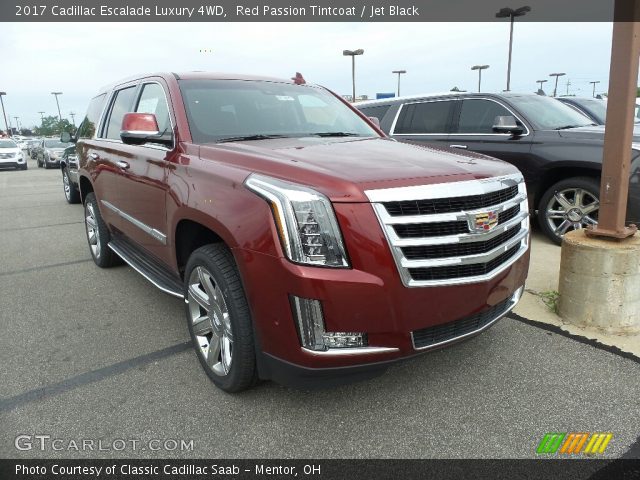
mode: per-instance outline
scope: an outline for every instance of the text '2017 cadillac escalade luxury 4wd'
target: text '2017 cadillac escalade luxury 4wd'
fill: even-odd
[[[526,190],[522,176],[515,167],[480,154],[402,144],[386,137],[372,122],[326,88],[305,84],[299,75],[293,81],[204,73],[170,74],[140,76],[105,88],[92,101],[77,136],[78,176],[90,251],[98,267],[109,267],[121,258],[163,291],[184,299],[187,323],[199,361],[214,384],[227,391],[240,391],[260,378],[301,386],[323,385],[374,375],[394,361],[462,340],[485,330],[512,309],[522,293],[529,262],[529,225]]]

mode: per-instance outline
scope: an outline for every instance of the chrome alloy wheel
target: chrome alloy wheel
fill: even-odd
[[[199,350],[209,368],[217,375],[222,377],[228,375],[232,364],[233,346],[233,336],[229,311],[223,296],[222,292],[210,273],[203,266],[197,266],[190,274],[188,285],[188,307],[194,335],[197,341]]]
[[[95,211],[93,203],[87,203],[87,215],[85,221],[86,228],[88,241],[92,252],[95,258],[99,258],[101,249],[100,239]],[[66,194],[66,187],[65,192]]]
[[[65,196],[68,201],[70,200],[71,190],[68,174],[67,174],[66,170],[63,170],[62,177],[63,175],[63,184]]]
[[[549,226],[557,236],[561,236],[566,233],[569,229],[578,229],[597,224],[597,216],[599,208],[599,200],[594,194],[582,188],[568,188],[554,193],[546,207],[546,219]]]

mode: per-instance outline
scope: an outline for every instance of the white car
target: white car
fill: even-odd
[[[11,168],[25,170],[27,169],[27,164],[26,159],[21,149],[16,142],[10,139],[4,139],[0,138],[0,169]]]

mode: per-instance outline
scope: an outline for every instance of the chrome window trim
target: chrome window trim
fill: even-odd
[[[480,100],[488,100],[498,104],[510,112],[524,127],[526,132],[517,137],[525,137],[530,135],[530,131],[527,125],[510,107],[495,99],[488,97],[466,97],[462,98],[456,97],[457,98],[452,98],[418,101],[414,101],[401,104],[392,123],[389,135],[392,136],[441,136],[445,135],[454,137],[469,136],[487,136],[510,137],[514,135],[507,133],[425,133],[396,133],[395,130],[396,124],[401,112],[405,105],[409,105],[425,103],[430,103],[442,101],[453,101]]]
[[[123,211],[109,202],[105,200],[101,200],[101,203],[118,215],[122,218],[128,221],[152,237],[160,242],[164,245],[166,245],[166,235],[161,232],[160,231],[149,226],[132,216]]]
[[[523,176],[519,173],[485,179],[435,184],[364,191],[370,201],[392,254],[403,285],[410,288],[415,287],[442,286],[466,284],[482,282],[492,279],[512,265],[525,254],[529,246],[529,219],[526,189]],[[390,217],[383,203],[393,201],[416,200],[463,197],[489,193],[516,185],[520,191],[514,199],[481,209],[456,212],[449,214],[435,214],[430,216],[440,221],[446,221],[462,219],[466,220],[469,213],[498,209],[505,209],[520,204],[521,214],[486,233],[448,236],[399,239],[392,226],[403,222],[396,221],[399,217]],[[425,259],[409,260],[404,255],[402,247],[422,245],[436,245],[448,243],[461,243],[486,241],[519,224],[522,230],[513,238],[486,253],[467,256],[443,257],[436,259]],[[481,275],[434,280],[413,280],[408,268],[430,268],[463,264],[486,263],[519,244],[520,246],[514,255],[491,271]],[[429,215],[408,216],[412,221],[407,223],[429,223],[423,219]],[[394,219],[394,223],[390,223],[388,219]]]
[[[467,337],[475,335],[489,328],[499,320],[505,317],[508,313],[512,311],[519,301],[524,291],[524,284],[514,292],[510,299],[510,303],[504,311],[496,315],[497,316],[482,327],[462,335],[439,342],[423,347],[416,347],[413,330],[411,333],[411,339],[414,350],[419,351],[425,351],[436,348],[443,345],[458,341]]]

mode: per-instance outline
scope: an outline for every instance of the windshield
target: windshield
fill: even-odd
[[[368,137],[379,136],[363,119],[327,91],[317,87],[264,81],[214,80],[180,80],[180,87],[184,100],[192,137],[195,143],[205,143],[240,140],[256,140],[273,137],[348,136]]]
[[[17,148],[17,144],[12,140],[8,140],[0,139],[0,148]]]
[[[591,125],[595,125],[589,118],[573,109],[573,108],[553,98],[536,95],[529,95],[525,96],[510,96],[509,99],[525,116],[533,125],[537,130],[553,130]]]
[[[607,104],[605,100],[584,98],[574,99],[574,100],[579,106],[583,106],[586,110],[590,111],[596,117],[604,122],[606,119],[606,114]]]
[[[44,144],[46,148],[65,148],[70,144],[68,143],[62,142],[58,140],[45,140]]]

